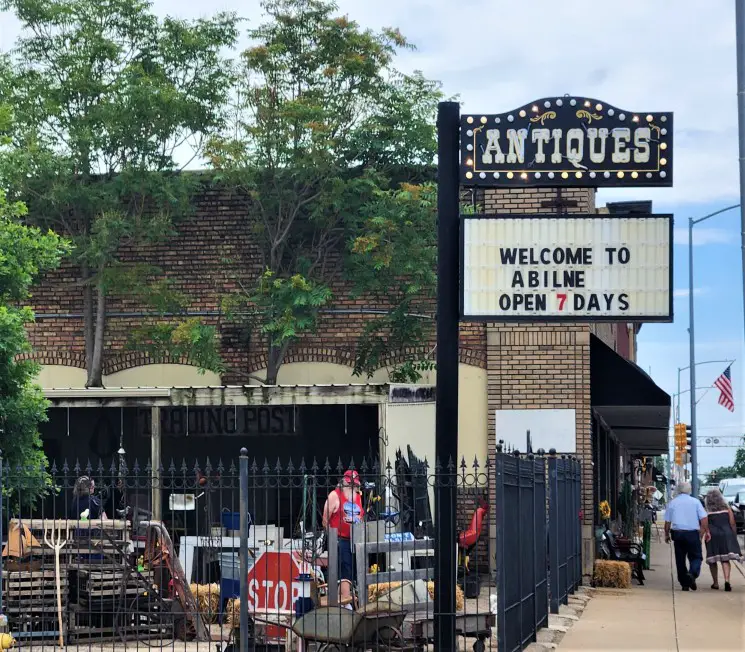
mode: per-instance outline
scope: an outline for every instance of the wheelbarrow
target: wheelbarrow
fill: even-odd
[[[406,615],[405,611],[382,610],[363,612],[357,612],[338,606],[326,606],[317,608],[296,620],[292,626],[292,631],[305,643],[315,643],[317,652],[364,652],[368,650],[390,649],[403,646],[403,636],[401,630]]]

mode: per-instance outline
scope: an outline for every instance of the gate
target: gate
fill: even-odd
[[[537,639],[537,631],[548,624],[548,587],[546,493],[546,462],[544,458],[530,456],[526,458],[498,452],[495,459],[496,497],[496,562],[498,650],[502,652],[520,651]]]
[[[548,460],[549,494],[549,538],[550,590],[550,613],[559,613],[559,604],[567,604],[569,595],[574,593],[581,582],[581,524],[580,519],[581,481],[580,464],[577,460],[552,456]]]

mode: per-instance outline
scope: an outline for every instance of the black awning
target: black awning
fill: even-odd
[[[613,432],[620,443],[633,453],[656,455],[668,452],[668,439],[671,399],[667,393],[655,384],[651,377],[637,365],[615,352],[596,336],[591,335],[590,358],[591,380],[591,403],[594,410],[598,413]]]

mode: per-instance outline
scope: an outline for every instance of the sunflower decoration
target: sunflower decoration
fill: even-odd
[[[600,503],[598,507],[600,516],[602,520],[606,520],[610,519],[611,515],[611,508],[608,501],[605,500]]]

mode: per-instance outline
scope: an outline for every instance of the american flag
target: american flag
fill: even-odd
[[[721,391],[718,403],[730,411],[734,413],[734,402],[731,377],[731,367],[727,367],[720,377],[715,381],[714,386]]]

